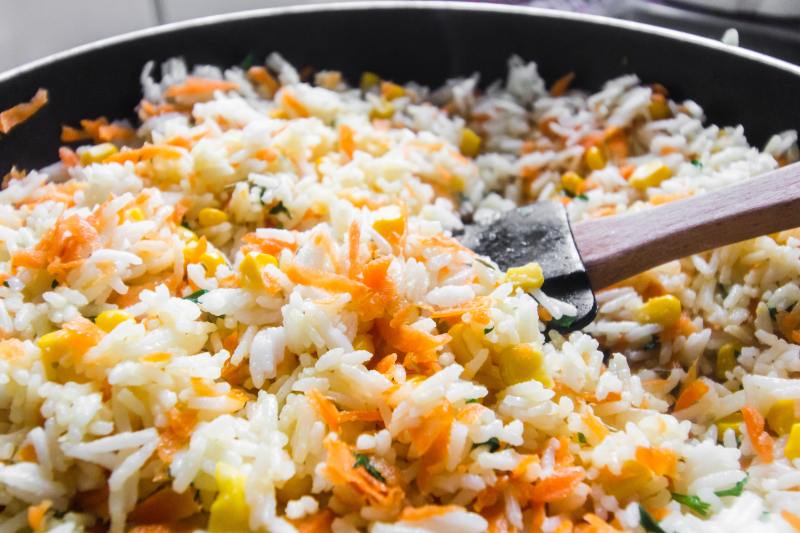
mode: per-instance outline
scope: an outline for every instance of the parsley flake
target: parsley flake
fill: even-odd
[[[495,329],[494,326],[490,326],[492,327],[488,327],[483,330],[484,334],[484,335],[488,335],[490,333]]]
[[[204,289],[201,289],[196,291],[185,297],[183,298],[190,301],[191,301],[195,303],[198,303],[199,298],[201,297],[209,291]]]
[[[731,488],[717,491],[715,491],[715,495],[719,497],[733,496],[737,496],[737,497],[741,495],[746,484],[748,482],[749,476],[745,476],[743,479],[738,482]]]
[[[691,162],[691,164],[697,168],[703,168],[703,164],[698,160],[696,159],[692,159]]]
[[[363,468],[374,478],[382,483],[386,483],[386,479],[371,463],[368,456],[364,454],[360,454],[356,453],[355,456],[356,461],[352,467],[356,468],[360,467]]]
[[[550,325],[560,328],[568,328],[574,323],[577,318],[576,316],[564,315],[558,319],[554,319],[549,322]]]
[[[578,442],[582,445],[587,445],[588,443],[586,436],[582,432],[578,432],[577,434],[577,438]]]
[[[492,437],[485,442],[477,443],[473,443],[472,449],[479,447],[484,445],[489,446],[490,453],[493,453],[499,450],[501,446],[498,437]]]
[[[255,59],[254,53],[250,52],[252,53],[248,53],[242,61],[240,65],[243,70],[247,70],[253,66]]]
[[[269,210],[269,214],[273,215],[277,215],[281,213],[285,213],[286,215],[290,217],[291,216],[289,211],[284,205],[282,201],[279,201],[278,203]]]
[[[696,495],[687,495],[675,493],[671,493],[673,500],[691,509],[699,515],[704,517],[708,516],[708,509],[710,508],[710,504],[704,501]]]
[[[643,529],[649,533],[666,533],[659,525],[657,521],[645,510],[643,506],[639,505],[640,523]]]

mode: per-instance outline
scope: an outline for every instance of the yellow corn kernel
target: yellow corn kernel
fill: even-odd
[[[537,262],[532,262],[520,267],[513,267],[508,269],[506,273],[506,280],[514,284],[514,286],[521,288],[526,291],[534,290],[539,288],[543,285],[544,279],[543,272],[541,267]]]
[[[766,419],[767,424],[770,429],[779,435],[784,435],[788,433],[797,420],[795,416],[795,400],[791,399],[781,399],[774,403],[769,410]]]
[[[63,330],[57,330],[44,335],[37,340],[37,345],[45,354],[51,354],[62,350],[67,347],[69,340],[69,333]]]
[[[130,220],[136,222],[143,221],[145,217],[143,211],[139,207],[135,207],[126,210],[123,214],[123,220]]]
[[[375,348],[374,343],[370,335],[366,334],[359,334],[354,338],[353,345],[354,350],[359,350],[366,351],[371,353],[375,353]]]
[[[654,94],[648,107],[649,113],[653,120],[660,120],[665,119],[671,116],[671,111],[665,97],[659,94]]]
[[[206,227],[214,226],[222,223],[228,221],[228,216],[224,211],[214,208],[208,208],[208,207],[200,210],[198,214],[198,219],[201,226]]]
[[[208,273],[213,276],[216,272],[216,269],[220,266],[227,263],[224,258],[219,252],[213,251],[204,253],[200,258],[200,262],[205,268]]]
[[[230,533],[249,532],[249,507],[245,498],[245,476],[235,468],[225,463],[217,463],[215,474],[215,478],[219,492],[210,508],[209,515],[208,529],[209,533]]]
[[[665,295],[651,298],[640,307],[637,314],[640,322],[647,323],[657,323],[665,327],[669,327],[674,325],[679,321],[682,309],[680,300],[672,295]]]
[[[394,115],[395,111],[394,105],[390,102],[382,98],[378,104],[370,110],[369,115],[371,119],[390,119]]]
[[[474,157],[478,155],[482,141],[479,135],[469,128],[463,128],[460,145],[460,150],[463,155],[470,157]]]
[[[598,147],[593,146],[586,150],[584,157],[587,165],[591,170],[600,170],[605,166],[606,162],[604,157],[602,153]]]
[[[118,151],[117,147],[111,143],[105,143],[93,146],[92,146],[82,151],[80,155],[80,162],[82,166],[86,166],[95,163],[101,162]]]
[[[118,309],[112,309],[101,312],[95,319],[95,324],[102,330],[107,333],[112,331],[117,326],[123,322],[133,318],[129,313]]]
[[[368,71],[363,71],[360,81],[360,86],[361,90],[366,91],[380,84],[381,80],[378,74]]]
[[[547,387],[551,387],[553,383],[543,366],[543,358],[542,353],[529,345],[521,344],[504,349],[500,356],[499,365],[500,376],[504,383],[508,386],[535,379]]]
[[[741,435],[740,427],[743,421],[742,413],[738,411],[718,420],[715,424],[717,428],[718,435],[718,439],[721,443],[725,433],[728,429],[732,429],[737,436]]]
[[[643,190],[651,187],[655,187],[665,180],[671,177],[672,173],[669,167],[668,167],[658,160],[654,160],[637,167],[632,174],[629,181],[632,186],[638,189]]]
[[[269,254],[259,253],[249,253],[242,261],[239,266],[239,271],[241,275],[241,286],[250,290],[258,290],[266,288],[261,274],[263,269],[269,264],[276,265],[279,263],[275,257]]]
[[[405,220],[401,215],[396,217],[379,219],[373,222],[372,226],[379,234],[390,242],[395,240],[401,236],[405,229]]]
[[[738,348],[735,343],[727,343],[719,348],[716,356],[715,377],[720,381],[724,381],[726,378],[726,373],[732,371],[736,365]]]
[[[562,175],[561,182],[563,188],[573,196],[581,194],[584,192],[585,180],[575,172],[569,171]]]
[[[789,434],[789,437],[783,453],[787,459],[792,460],[800,458],[800,422],[792,424]]]
[[[386,100],[390,101],[403,96],[406,94],[405,88],[397,84],[390,82],[383,81],[385,82],[381,82],[381,94]]]

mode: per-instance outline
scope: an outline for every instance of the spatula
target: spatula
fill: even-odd
[[[692,254],[763,235],[800,226],[800,163],[795,163],[735,185],[641,211],[570,224],[564,206],[556,202],[538,202],[514,209],[488,225],[468,225],[459,238],[464,245],[494,261],[503,270],[535,261],[541,265],[545,278],[543,290],[547,295],[570,303],[578,309],[575,317],[564,317],[550,325],[561,330],[580,329],[592,321],[597,311],[594,292],[648,269]]]

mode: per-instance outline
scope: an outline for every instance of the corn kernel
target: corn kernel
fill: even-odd
[[[600,170],[605,166],[606,162],[604,157],[602,153],[598,147],[593,146],[586,150],[584,157],[587,165],[591,170]]]
[[[245,476],[233,467],[225,463],[216,463],[215,478],[219,492],[210,508],[209,515],[208,529],[209,533],[230,533],[249,532],[249,507],[245,498]]]
[[[366,91],[380,84],[381,80],[378,74],[368,71],[362,73],[360,81],[360,86],[361,90]]]
[[[519,344],[505,349],[501,354],[499,362],[499,368],[501,379],[508,386],[527,381],[536,380],[548,387],[552,386],[552,380],[546,372],[543,366],[543,358],[542,353],[529,345],[523,344]]]
[[[359,350],[366,351],[371,353],[375,353],[375,348],[374,343],[370,335],[366,334],[359,334],[354,338],[353,345],[354,350]]]
[[[390,82],[381,82],[381,94],[386,100],[390,101],[403,96],[406,94],[405,88],[397,84]]]
[[[226,263],[225,258],[219,253],[215,251],[204,253],[200,258],[200,262],[205,268],[208,273],[213,276],[216,272],[216,269],[220,266]]]
[[[372,225],[377,232],[388,241],[392,242],[398,239],[403,233],[405,229],[405,220],[401,215],[396,217],[377,219]]]
[[[390,119],[394,115],[395,111],[394,105],[390,102],[382,98],[376,106],[371,109],[369,115],[371,119]]]
[[[715,424],[717,428],[718,435],[718,439],[721,443],[725,433],[728,429],[732,429],[737,436],[742,434],[741,433],[740,427],[743,421],[742,413],[738,411],[718,420]]]
[[[648,107],[649,113],[653,120],[660,120],[665,119],[672,115],[666,99],[663,95],[657,93],[652,95],[650,103]]]
[[[532,262],[520,267],[513,267],[508,269],[506,273],[506,280],[514,284],[514,286],[521,288],[526,291],[534,290],[539,288],[543,285],[544,279],[543,272],[541,267],[537,262]]]
[[[69,341],[69,336],[67,332],[63,330],[58,330],[44,335],[37,340],[37,345],[44,353],[51,353],[59,351],[65,348]]]
[[[239,266],[239,271],[241,275],[241,286],[250,290],[262,290],[265,286],[262,276],[262,271],[268,264],[277,265],[278,261],[275,257],[269,254],[259,253],[249,253],[242,261]]]
[[[463,128],[460,145],[460,150],[463,155],[470,157],[474,157],[478,155],[481,144],[481,137],[469,128]]]
[[[643,190],[651,187],[655,187],[665,180],[671,177],[672,173],[669,167],[668,167],[658,160],[654,160],[637,167],[632,174],[629,181],[632,186],[638,189]]]
[[[715,377],[720,381],[724,381],[726,378],[726,373],[732,371],[736,365],[738,349],[737,345],[734,343],[727,343],[722,346],[719,349],[716,356]]]
[[[101,312],[95,319],[95,324],[102,330],[107,333],[112,331],[117,326],[123,322],[133,318],[129,313],[118,309],[112,309]]]
[[[585,181],[579,174],[572,171],[569,171],[562,175],[561,182],[564,189],[572,195],[574,196],[584,193]]]
[[[800,458],[800,422],[792,424],[788,439],[784,450],[784,454],[787,459],[792,460]]]
[[[795,416],[795,400],[791,399],[781,399],[774,403],[769,410],[766,419],[767,424],[770,429],[779,435],[784,435],[788,433],[797,420]]]
[[[665,327],[669,327],[674,325],[679,321],[682,309],[680,300],[672,295],[665,295],[652,298],[640,307],[638,311],[638,318],[640,322],[647,323],[657,323]]]
[[[198,219],[201,226],[206,227],[214,226],[222,223],[228,221],[228,216],[224,211],[214,208],[202,208],[198,214]]]
[[[98,145],[92,146],[82,151],[80,155],[80,162],[83,167],[94,163],[99,163],[114,154],[118,151],[117,147],[111,143],[104,143]]]
[[[135,207],[126,210],[123,214],[123,220],[130,220],[136,222],[143,221],[145,217],[143,211],[139,207]]]

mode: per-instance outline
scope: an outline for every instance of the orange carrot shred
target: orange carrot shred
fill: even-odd
[[[797,515],[787,510],[781,510],[781,517],[793,527],[795,531],[800,532],[800,516]]]
[[[746,406],[741,410],[751,444],[760,459],[765,463],[771,463],[773,460],[773,438],[765,431],[765,419],[754,407]]]
[[[325,422],[327,424],[331,431],[338,432],[339,430],[339,412],[334,403],[323,395],[316,389],[311,389],[306,394],[314,409]]]
[[[51,500],[44,500],[38,504],[28,507],[27,514],[27,518],[28,524],[32,530],[36,531],[44,529],[46,513],[52,505]]]
[[[568,89],[575,77],[575,72],[569,72],[554,82],[550,89],[550,95],[556,97],[562,96]]]
[[[11,129],[27,120],[41,109],[48,101],[48,93],[46,89],[39,88],[29,102],[23,102],[1,112],[0,113],[0,133],[7,134]]]
[[[709,391],[709,387],[703,380],[696,380],[691,383],[682,391],[675,404],[674,409],[676,411],[680,411],[693,405]]]

